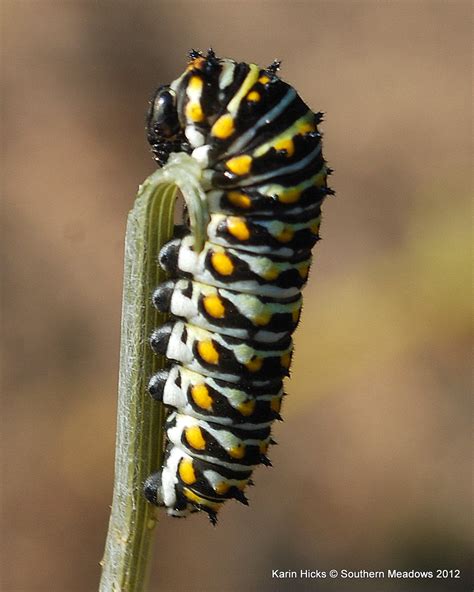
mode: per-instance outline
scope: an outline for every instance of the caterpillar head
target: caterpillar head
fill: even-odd
[[[177,107],[177,97],[175,91],[168,86],[161,86],[155,92],[150,102],[147,117],[147,139],[151,146],[156,161],[162,166],[166,163],[171,152],[189,152],[189,146],[182,132],[178,116]]]
[[[147,118],[148,141],[152,144],[164,139],[171,139],[177,135],[180,129],[176,104],[177,99],[176,94],[170,87],[165,85],[158,88],[150,102]]]

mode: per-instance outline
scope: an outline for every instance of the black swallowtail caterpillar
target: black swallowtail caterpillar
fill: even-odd
[[[292,334],[299,321],[302,301],[300,292],[307,279],[313,246],[319,238],[320,206],[326,196],[332,193],[325,182],[329,171],[321,151],[321,136],[317,128],[323,114],[312,112],[292,87],[278,77],[279,61],[266,68],[217,57],[211,49],[206,55],[192,50],[186,71],[168,86],[157,89],[148,112],[148,138],[156,161],[163,167],[173,153],[188,153],[199,164],[204,198],[199,205],[200,214],[189,212],[194,225],[182,227],[179,235],[160,249],[159,263],[174,278],[159,285],[152,298],[158,310],[170,313],[172,320],[155,331],[151,337],[152,349],[167,358],[169,366],[152,377],[148,390],[154,398],[173,408],[166,425],[166,450],[162,470],[150,476],[145,483],[145,496],[154,504],[166,507],[169,515],[180,516],[203,509],[214,524],[221,505],[230,497],[247,505],[244,491],[257,464],[271,465],[266,452],[271,443],[271,424],[280,417],[284,377],[289,374],[292,352]]]

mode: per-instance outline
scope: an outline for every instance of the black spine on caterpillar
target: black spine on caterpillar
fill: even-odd
[[[177,80],[156,90],[148,114],[148,137],[156,161],[163,166],[173,152],[189,153],[200,166],[209,217],[203,229],[204,245],[199,245],[188,228],[160,250],[160,264],[172,278],[157,287],[152,301],[159,310],[170,313],[172,320],[154,332],[150,342],[155,352],[166,356],[169,366],[151,378],[149,389],[152,396],[174,410],[167,419],[165,459],[161,471],[149,477],[145,485],[145,496],[154,504],[165,507],[170,515],[181,516],[203,509],[214,524],[221,505],[229,498],[248,504],[244,491],[257,464],[271,464],[267,456],[272,421],[279,419],[284,377],[289,373],[292,351],[292,334],[300,320],[301,290],[306,282],[311,260],[311,249],[319,238],[320,206],[330,191],[325,180],[330,172],[321,152],[321,136],[317,127],[322,115],[311,111],[294,89],[278,77],[279,62],[275,61],[268,68],[217,58],[211,49],[206,56],[193,49],[187,69]]]

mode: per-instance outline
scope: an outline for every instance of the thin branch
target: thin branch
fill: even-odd
[[[129,214],[126,235],[119,382],[115,472],[113,500],[102,568],[100,592],[142,592],[145,586],[147,566],[151,550],[153,530],[156,522],[154,508],[144,498],[142,491],[144,480],[162,465],[164,411],[162,405],[152,401],[146,390],[148,380],[164,361],[152,353],[148,339],[153,330],[164,322],[164,317],[156,312],[151,303],[152,292],[166,276],[156,263],[159,250],[172,236],[175,197],[179,186],[187,203],[197,214],[200,227],[206,218],[199,203],[202,199],[200,181],[201,169],[189,155],[172,155],[169,164],[149,177],[139,189],[134,208]]]

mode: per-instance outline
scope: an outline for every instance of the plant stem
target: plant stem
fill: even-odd
[[[151,305],[151,292],[164,277],[164,273],[157,264],[157,257],[160,247],[172,236],[174,204],[177,187],[171,184],[156,183],[152,176],[141,186],[133,210],[129,213],[126,236],[122,318],[115,474],[114,493],[104,557],[101,563],[103,569],[99,592],[137,592],[143,590],[155,522],[154,509],[144,498],[142,492],[144,480],[161,465],[163,412],[162,406],[153,401],[146,391],[148,379],[163,363],[151,350],[148,340],[150,334],[163,320]]]
[[[157,263],[158,250],[172,237],[175,197],[179,187],[188,206],[192,226],[202,233],[207,214],[205,198],[201,185],[201,169],[193,158],[185,154],[172,154],[167,165],[150,176],[139,189],[133,210],[129,214],[126,233],[121,338],[114,491],[108,532],[102,566],[100,592],[140,592],[144,590],[154,528],[156,521],[154,507],[145,500],[142,491],[144,480],[162,465],[164,409],[162,405],[153,401],[146,391],[149,378],[163,365],[164,359],[154,355],[149,345],[149,336],[164,320],[164,316],[156,312],[151,303],[152,292],[166,276]]]

